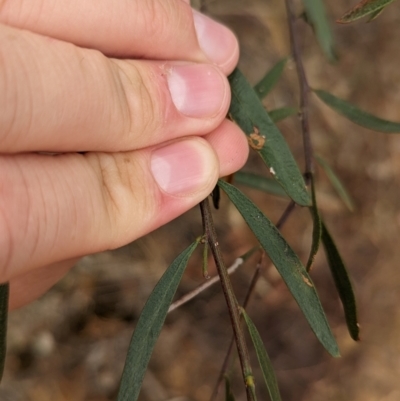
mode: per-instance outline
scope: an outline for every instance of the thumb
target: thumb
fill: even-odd
[[[33,154],[0,157],[0,169],[2,173],[0,185],[3,194],[0,198],[0,224],[1,249],[6,250],[0,257],[0,282],[6,281],[38,267],[100,251],[116,248],[134,240],[171,220],[191,208],[207,196],[215,185],[220,171],[218,157],[210,144],[204,138],[192,137],[157,147],[122,153],[107,153],[67,154],[53,156]]]

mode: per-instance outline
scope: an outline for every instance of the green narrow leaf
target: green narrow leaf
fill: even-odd
[[[256,174],[247,172],[239,171],[234,174],[234,182],[271,194],[287,198],[287,195],[283,188],[278,184],[276,180],[272,179]]]
[[[282,108],[275,109],[268,111],[268,113],[271,119],[274,123],[278,122],[290,116],[298,114],[298,110],[296,108],[284,107]]]
[[[298,257],[277,229],[267,217],[259,210],[257,206],[235,187],[221,180],[217,183],[225,192],[241,214],[248,225],[274,264],[305,316],[316,336],[329,353],[334,356],[339,356],[338,346],[330,328],[315,288],[309,275]]]
[[[303,2],[307,16],[313,27],[318,41],[321,47],[327,58],[331,61],[336,61],[336,55],[334,49],[334,42],[333,37],[326,14],[325,8],[324,4],[322,0],[303,0]]]
[[[199,243],[200,239],[192,244],[176,258],[163,275],[153,290],[144,307],[133,334],[129,348],[121,381],[118,397],[118,401],[136,401],[138,397],[142,383],[153,349],[161,331],[170,304],[176,291],[186,266],[189,259]]]
[[[9,283],[0,284],[0,383],[3,376],[5,363],[6,353],[6,336],[7,332],[8,312],[9,290]]]
[[[315,158],[320,166],[321,166],[327,175],[332,185],[337,192],[340,197],[350,211],[354,211],[355,208],[354,203],[344,186],[338,177],[329,165],[323,158],[319,156],[315,156]]]
[[[288,60],[288,58],[284,58],[274,65],[271,70],[269,70],[263,78],[255,85],[254,89],[259,98],[262,99],[269,93],[276,84],[281,76]]]
[[[337,112],[357,124],[366,128],[380,132],[389,133],[400,133],[400,123],[384,120],[364,111],[349,103],[323,90],[313,90],[316,94],[324,103]]]
[[[225,378],[225,401],[235,401],[235,398],[232,392],[229,379],[226,375]]]
[[[371,14],[370,15],[370,16],[367,21],[367,23],[371,22],[377,18],[383,11],[385,8],[386,7],[382,7],[382,8],[377,10]]]
[[[289,196],[297,203],[304,206],[310,205],[311,200],[306,188],[303,178],[288,146],[282,135],[278,129],[273,123],[253,89],[239,70],[237,68],[229,77],[232,94],[232,98],[229,112],[231,117],[241,128],[248,137],[250,146],[258,152],[264,161],[269,167],[271,173],[284,189]]]
[[[321,238],[322,228],[321,221],[319,213],[316,199],[315,188],[315,181],[313,176],[311,176],[311,185],[312,201],[313,203],[311,207],[309,208],[312,216],[313,222],[312,247],[311,245],[310,254],[306,266],[307,273],[310,271],[319,248]]]
[[[336,246],[325,224],[322,221],[322,240],[328,262],[329,267],[332,275],[340,298],[343,306],[346,321],[349,333],[352,339],[359,342],[359,327],[357,315],[356,301],[351,282],[347,270]]]
[[[339,23],[349,23],[357,20],[371,14],[374,14],[376,19],[377,16],[384,8],[395,0],[362,0],[356,5],[347,12],[339,19],[336,21]]]
[[[243,308],[241,308],[241,312],[244,318],[246,324],[255,349],[258,360],[263,374],[264,380],[268,389],[271,401],[281,401],[281,398],[277,381],[273,368],[273,367],[262,340],[258,331],[256,327],[249,316]]]

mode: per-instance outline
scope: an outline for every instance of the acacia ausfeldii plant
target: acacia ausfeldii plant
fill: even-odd
[[[277,63],[253,88],[238,68],[229,78],[232,91],[232,102],[228,116],[239,125],[247,136],[252,150],[257,153],[266,165],[265,174],[256,174],[243,171],[226,180],[220,180],[217,191],[222,190],[237,209],[259,242],[259,248],[269,256],[321,344],[334,357],[339,355],[338,347],[318,297],[318,290],[313,282],[312,273],[313,262],[322,245],[342,304],[349,334],[353,340],[359,340],[359,328],[355,298],[344,260],[320,212],[317,193],[318,179],[315,175],[315,161],[324,169],[340,197],[349,209],[354,209],[352,201],[340,179],[322,155],[315,155],[311,138],[312,122],[309,112],[310,102],[322,101],[333,110],[354,123],[373,130],[388,133],[400,133],[400,124],[379,118],[320,88],[311,88],[303,62],[298,25],[307,22],[312,25],[316,38],[329,62],[336,60],[335,45],[322,0],[303,0],[305,18],[294,9],[292,0],[285,0],[292,53]],[[198,238],[174,260],[153,291],[135,328],[122,379],[118,401],[137,400],[142,382],[154,346],[187,263],[192,253],[202,246],[207,259],[207,251],[211,253],[215,261],[231,319],[243,380],[249,401],[256,399],[256,387],[262,387],[263,383],[255,383],[253,371],[259,368],[251,365],[245,332],[243,325],[247,326],[271,400],[281,400],[272,364],[255,325],[235,296],[221,251],[220,241],[214,225],[210,202],[208,198],[200,205],[203,227],[199,227]],[[280,229],[290,214],[301,208],[309,208],[313,226],[312,241],[308,259],[303,262],[281,234]],[[269,94],[279,80],[290,58],[296,68],[300,93],[300,104],[289,104],[278,109],[266,110],[262,102],[263,98]],[[233,184],[238,183],[287,198],[287,207],[279,222],[275,224]],[[275,123],[295,114],[299,115],[299,126],[304,146],[304,172],[300,169],[282,134]],[[352,22],[364,16],[374,18],[393,1],[379,1],[367,0],[359,3],[340,18],[339,22]],[[7,315],[8,285],[0,286],[1,307],[0,316],[1,321],[0,338],[3,365],[5,352],[5,330]],[[226,398],[232,400],[234,396],[226,376]],[[219,378],[223,379],[226,371],[224,367]],[[245,256],[235,255],[238,259],[243,260]]]

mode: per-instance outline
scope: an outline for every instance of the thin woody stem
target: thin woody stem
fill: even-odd
[[[234,336],[230,343],[216,383],[209,401],[215,401],[218,394],[218,390],[221,383],[225,375],[229,365],[230,357],[233,348],[234,340]],[[261,263],[258,263],[256,270],[253,275],[250,286],[243,304],[243,308],[246,309],[248,303],[253,292],[260,273]],[[280,230],[294,210],[296,205],[294,201],[291,201],[286,208],[279,219],[276,226]]]
[[[216,234],[210,206],[208,198],[200,203],[200,207],[201,211],[205,236],[208,240],[216,265],[224,295],[226,300],[231,320],[239,357],[242,369],[243,379],[246,386],[247,399],[250,401],[256,401],[253,376],[250,361],[248,350],[242,328],[240,322],[240,318],[239,305],[234,293],[232,286],[220,249]]]
[[[228,368],[231,354],[233,349],[235,338],[236,337],[232,336],[225,358],[223,364],[221,368],[220,373],[209,401],[214,401],[218,394],[218,390],[219,386],[223,379]],[[246,309],[247,305],[254,290],[256,284],[259,278],[261,266],[261,260],[257,265],[256,269],[254,273],[248,290],[245,299],[243,303],[243,308]],[[262,260],[262,255],[261,258]]]
[[[295,15],[293,0],[285,0],[286,5],[290,40],[293,57],[296,67],[300,90],[300,114],[305,160],[305,177],[307,185],[310,183],[310,179],[314,171],[313,149],[310,135],[309,114],[309,95],[310,89],[302,60],[301,47],[299,41],[299,35],[295,28],[296,22],[296,13]]]
[[[221,280],[218,274],[203,283],[198,287],[186,294],[176,301],[171,304],[168,310],[168,314],[169,313],[176,309],[185,304],[204,291],[219,281]],[[230,267],[226,268],[229,275],[233,274],[244,262],[244,259],[240,257],[236,259],[234,263]]]

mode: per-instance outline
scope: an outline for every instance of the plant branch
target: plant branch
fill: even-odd
[[[169,313],[178,308],[192,299],[207,289],[214,284],[221,280],[219,276],[220,275],[216,275],[199,286],[193,290],[189,292],[176,301],[171,304],[169,308],[168,313]],[[233,274],[244,262],[244,258],[238,257],[231,266],[226,269],[229,275]]]
[[[276,224],[276,228],[279,230],[281,229],[286,222],[289,217],[294,210],[296,206],[296,203],[293,201],[291,201],[288,205],[284,211]]]
[[[305,160],[305,174],[306,184],[309,185],[311,177],[314,171],[313,149],[310,135],[309,114],[309,95],[310,89],[305,72],[302,60],[301,47],[299,41],[299,36],[296,31],[295,27],[296,23],[296,13],[295,15],[293,0],[285,0],[288,22],[290,42],[293,57],[296,67],[300,90],[300,114]]]
[[[232,286],[219,246],[217,238],[208,197],[200,203],[200,207],[202,216],[205,237],[208,241],[215,261],[218,273],[220,277],[222,289],[226,300],[231,320],[236,343],[241,364],[243,377],[246,387],[247,399],[250,401],[256,401],[255,395],[254,380],[247,346],[242,328],[240,322],[239,304],[234,294]]]
[[[228,368],[230,357],[233,348],[234,340],[233,336],[229,346],[216,383],[209,401],[215,401],[218,394],[218,390],[221,383]],[[256,270],[253,275],[250,286],[246,295],[245,300],[243,304],[243,308],[246,309],[248,303],[251,295],[255,287],[255,285],[259,277],[261,266],[261,260],[257,265]],[[294,201],[291,201],[286,208],[279,219],[276,225],[277,229],[281,229],[295,208],[296,204]],[[261,257],[263,257],[264,251]]]
[[[221,383],[228,368],[229,363],[231,354],[233,349],[235,338],[236,337],[232,336],[227,352],[216,383],[209,401],[214,401],[218,395],[218,391],[220,383]],[[253,275],[248,291],[247,291],[245,299],[243,303],[243,308],[246,309],[251,296],[253,292],[260,275],[261,263],[264,252],[261,256],[260,260],[257,264],[256,269]]]

